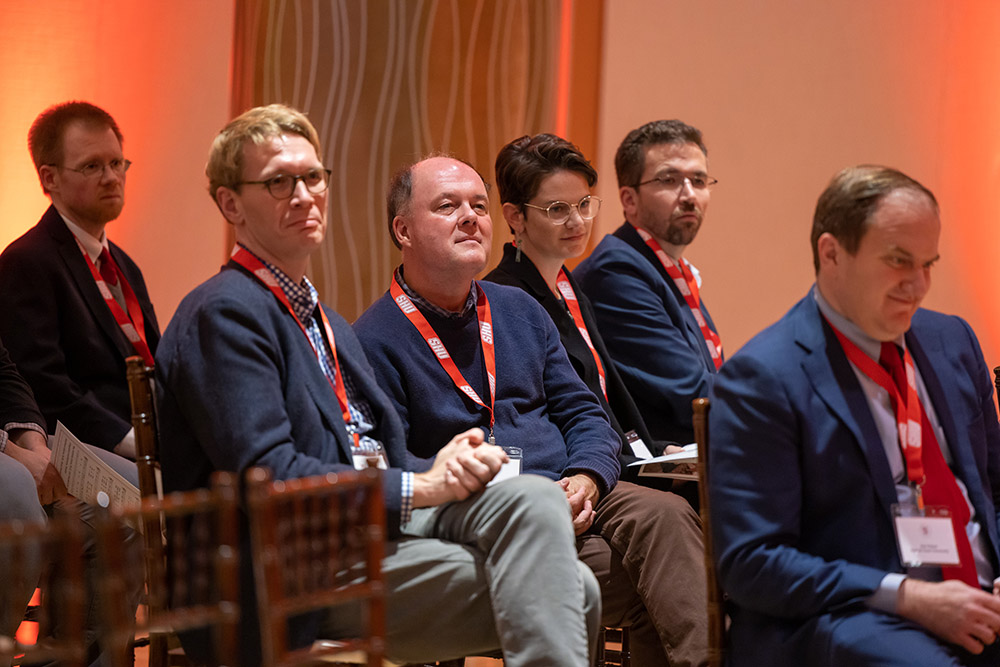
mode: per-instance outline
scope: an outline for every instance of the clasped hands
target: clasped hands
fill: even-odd
[[[413,507],[433,507],[449,501],[463,500],[484,488],[509,459],[501,447],[485,443],[483,429],[474,428],[454,436],[437,454],[429,471],[414,474]],[[562,478],[557,483],[566,494],[575,533],[579,535],[589,529],[594,519],[594,509],[599,497],[599,489],[595,480],[587,474],[581,473]]]
[[[453,437],[437,454],[429,471],[414,474],[414,507],[433,507],[449,501],[462,500],[483,489],[509,459],[501,447],[484,443],[484,431],[480,428],[474,428]]]

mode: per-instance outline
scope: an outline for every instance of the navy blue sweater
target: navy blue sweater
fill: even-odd
[[[572,367],[550,317],[538,303],[520,289],[479,282],[489,301],[492,313],[496,364],[495,434],[497,445],[520,447],[523,451],[522,472],[539,474],[554,479],[587,471],[596,477],[603,493],[614,487],[620,471],[617,457],[621,442],[596,399]],[[473,427],[489,427],[489,412],[459,391],[419,333],[386,292],[353,324],[381,388],[388,394],[403,421],[408,449],[416,459],[410,463],[417,470],[427,470],[437,451],[456,434]],[[450,320],[422,310],[468,382],[488,404],[489,394],[475,309],[465,317]]]

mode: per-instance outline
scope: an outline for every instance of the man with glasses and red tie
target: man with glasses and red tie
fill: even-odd
[[[930,270],[938,258],[940,223],[937,201],[926,187],[895,169],[868,165],[845,169],[835,176],[817,203],[811,235],[816,281],[811,291],[780,320],[753,339],[721,368],[711,393],[711,501],[718,570],[731,604],[731,665],[769,665],[942,667],[1000,665],[1000,599],[994,594],[999,567],[997,503],[1000,499],[1000,432],[990,376],[974,333],[962,319],[918,308],[930,285]]]
[[[160,333],[141,270],[123,250],[108,240],[104,227],[122,213],[125,179],[130,163],[122,153],[122,135],[114,119],[105,111],[87,102],[68,102],[48,108],[37,117],[29,130],[29,148],[43,190],[53,202],[38,223],[0,253],[0,335],[23,376],[32,388],[50,429],[60,420],[82,441],[130,458],[136,456],[124,358],[139,354],[151,365]]]
[[[620,374],[633,397],[654,440],[687,443],[693,440],[691,400],[707,395],[723,357],[721,341],[704,301],[700,297],[701,275],[682,255],[694,239],[703,221],[715,180],[707,172],[707,152],[699,130],[677,120],[662,120],[648,123],[630,132],[617,149],[615,165],[625,222],[613,233],[604,238],[589,257],[574,270],[574,277],[594,307],[598,329]]]

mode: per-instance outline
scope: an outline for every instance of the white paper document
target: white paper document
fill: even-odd
[[[675,479],[696,481],[698,478],[697,473],[686,473],[674,472],[675,468],[682,464],[697,463],[698,458],[696,442],[683,446],[683,451],[652,458],[631,463],[629,467],[641,466],[639,472],[639,476],[663,477]]]
[[[66,428],[61,422],[57,422],[57,428],[51,444],[52,455],[51,460],[63,479],[70,494],[87,503],[105,506],[115,509],[139,505],[141,498],[140,491],[89,449]]]

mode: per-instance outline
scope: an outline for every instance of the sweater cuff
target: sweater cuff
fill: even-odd
[[[4,453],[10,438],[9,432],[17,430],[32,430],[39,433],[44,437],[48,438],[45,429],[38,424],[27,422],[9,422],[0,432],[0,454]]]

